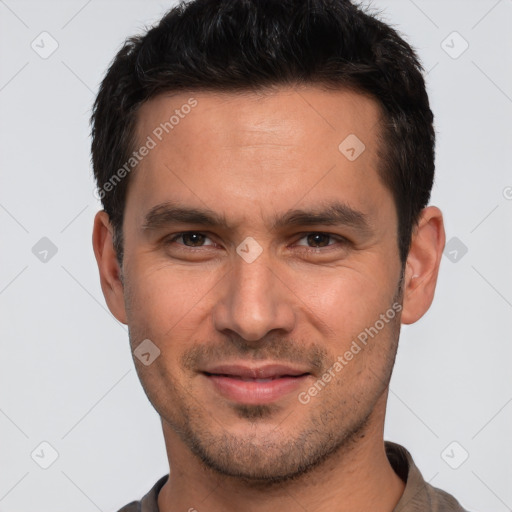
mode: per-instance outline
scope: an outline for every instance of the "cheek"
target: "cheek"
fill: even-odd
[[[323,331],[329,336],[336,336],[337,340],[346,340],[351,336],[355,336],[367,327],[374,324],[381,314],[391,307],[397,284],[392,276],[383,272],[379,275],[378,268],[375,264],[371,270],[359,268],[345,268],[331,269],[327,274],[325,271],[301,275],[300,280],[296,279],[296,285],[292,288],[296,294],[307,307],[306,309],[312,313],[324,327]]]
[[[134,265],[126,271],[129,278],[129,318],[130,324],[138,325],[164,342],[167,336],[173,338],[173,332],[184,334],[188,325],[191,329],[204,314],[209,302],[210,295],[218,279],[214,279],[212,273],[195,269],[189,270],[167,264],[149,264],[141,260],[140,264]]]

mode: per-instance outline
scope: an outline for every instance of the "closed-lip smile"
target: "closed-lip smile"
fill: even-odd
[[[249,365],[248,364],[222,364],[210,366],[201,372],[213,385],[214,390],[231,401],[247,404],[257,404],[273,402],[282,398],[298,388],[311,373],[306,368],[285,364],[271,363],[255,365]]]

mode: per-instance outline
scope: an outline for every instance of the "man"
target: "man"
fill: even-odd
[[[434,125],[420,65],[413,50],[395,31],[345,0],[197,0],[176,7],[145,35],[129,39],[117,55],[103,81],[93,110],[92,158],[103,210],[95,217],[93,241],[103,292],[113,316],[127,325],[135,364],[146,395],[161,417],[170,469],[141,500],[123,507],[123,512],[228,511],[463,511],[456,499],[426,483],[405,448],[382,440],[388,388],[398,344],[400,325],[416,322],[431,306],[445,238],[441,211],[428,204],[434,171]]]

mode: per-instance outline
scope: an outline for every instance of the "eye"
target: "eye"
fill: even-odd
[[[169,243],[175,242],[181,239],[183,243],[178,243],[178,245],[183,245],[187,247],[199,247],[211,245],[215,245],[211,241],[205,234],[200,232],[191,231],[189,232],[184,232],[173,235],[168,239]],[[210,243],[204,243],[209,239]]]
[[[312,233],[309,233],[302,237],[296,245],[303,246],[307,246],[310,248],[316,249],[329,246],[334,245],[333,243],[329,243],[330,241],[339,242],[343,244],[347,242],[343,237],[321,232],[316,232]],[[307,243],[300,243],[303,239]]]

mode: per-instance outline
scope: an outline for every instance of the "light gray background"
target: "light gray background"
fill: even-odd
[[[0,511],[115,511],[131,500],[140,498],[168,468],[159,418],[147,400],[137,378],[129,348],[126,329],[106,310],[91,246],[92,219],[100,204],[94,197],[89,156],[89,114],[98,84],[123,39],[157,20],[173,4],[164,1],[0,0],[0,169],[0,232],[2,243],[0,274]],[[395,25],[417,49],[428,73],[428,85],[438,133],[437,176],[432,202],[444,210],[448,240],[455,236],[460,241],[443,260],[435,303],[424,319],[403,331],[389,401],[386,438],[404,444],[412,453],[426,480],[454,494],[470,511],[501,512],[512,509],[512,391],[510,367],[512,359],[511,329],[512,307],[512,187],[511,156],[512,70],[512,0],[377,0],[372,5],[383,10],[382,18]],[[42,237],[48,237],[59,251],[42,263],[31,250]],[[58,49],[45,60],[31,48],[32,41],[48,50],[51,44],[45,31],[58,42]],[[50,449],[39,444],[46,440],[58,453],[58,458],[47,470],[38,466],[51,458]],[[470,456],[457,470],[449,467],[461,463],[466,450]],[[469,249],[464,256],[460,250],[461,242]],[[455,59],[465,45],[469,48]]]

